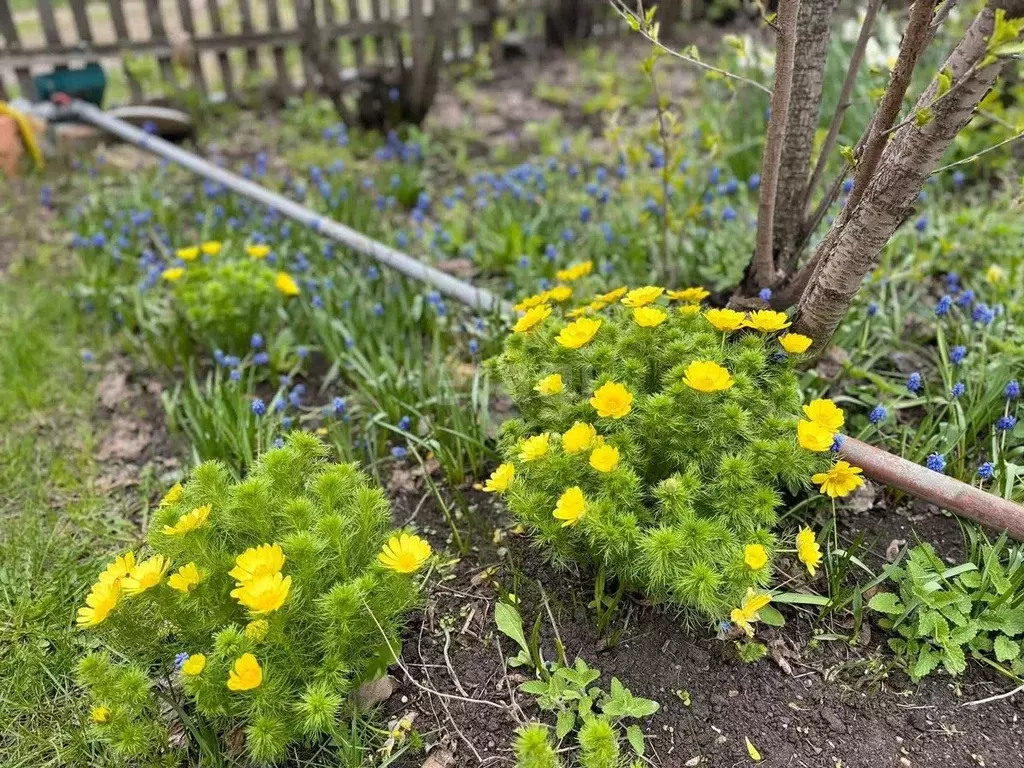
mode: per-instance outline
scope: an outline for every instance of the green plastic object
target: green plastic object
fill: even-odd
[[[59,68],[49,74],[36,76],[34,82],[38,101],[49,101],[55,93],[65,93],[74,98],[91,103],[99,107],[102,103],[107,83],[104,71],[98,63],[91,63],[79,68]]]

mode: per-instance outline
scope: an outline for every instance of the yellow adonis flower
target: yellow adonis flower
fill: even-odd
[[[566,285],[557,285],[547,292],[548,299],[557,303],[561,303],[568,300],[573,295],[573,287]]]
[[[697,315],[700,311],[700,306],[696,304],[684,304],[679,306],[677,311],[681,316],[689,318]]]
[[[203,254],[210,256],[214,256],[218,255],[222,248],[222,243],[218,241],[208,241],[201,244],[200,248]]]
[[[90,717],[96,724],[103,724],[109,722],[111,714],[109,708],[102,706],[91,708],[90,713]]]
[[[612,472],[616,467],[620,458],[619,452],[615,447],[605,444],[597,447],[592,451],[589,461],[591,467],[598,471],[605,473]]]
[[[751,570],[760,570],[768,563],[768,556],[764,547],[760,544],[747,544],[744,550],[744,562]]]
[[[756,594],[753,590],[748,589],[740,607],[732,610],[730,616],[731,621],[741,627],[748,636],[753,636],[753,630],[752,623],[759,620],[759,611],[771,602],[771,595],[767,593]]]
[[[581,489],[576,485],[566,490],[557,501],[553,516],[558,519],[563,521],[562,527],[571,526],[579,522],[586,512],[586,502]]]
[[[565,269],[556,272],[556,278],[561,281],[570,282],[577,280],[590,274],[594,266],[593,261],[587,261],[572,265]]]
[[[602,324],[601,319],[584,318],[576,320],[563,328],[559,333],[556,339],[559,344],[570,349],[578,349],[590,342],[593,338]]]
[[[834,439],[834,433],[814,422],[802,420],[798,424],[797,429],[798,441],[801,447],[807,450],[818,452],[824,452],[830,450]]]
[[[184,268],[178,267],[164,269],[161,275],[162,279],[168,282],[175,282],[179,280],[184,276],[185,272]]]
[[[291,576],[285,577],[279,572],[258,577],[245,582],[231,591],[230,595],[256,615],[272,612],[279,609],[284,603],[290,591]]]
[[[169,489],[159,503],[160,508],[161,507],[171,506],[178,503],[183,498],[183,488],[181,483],[177,483]]]
[[[530,462],[541,458],[547,454],[549,450],[549,433],[543,433],[538,435],[526,438],[521,442],[519,459],[524,462]]]
[[[103,622],[110,614],[116,606],[119,600],[121,592],[121,581],[107,582],[101,582],[93,584],[85,600],[86,605],[78,609],[76,617],[77,626],[85,628],[96,626]]]
[[[204,654],[200,653],[190,655],[182,664],[181,669],[182,674],[191,677],[199,675],[205,668],[207,659]]]
[[[512,330],[516,333],[523,333],[528,332],[549,316],[552,310],[550,306],[545,303],[527,310],[523,316],[518,319]]]
[[[607,382],[596,390],[589,402],[595,409],[600,417],[618,419],[622,418],[630,412],[634,397],[625,386],[616,382]]]
[[[566,312],[565,315],[567,318],[574,319],[584,316],[590,312],[590,308],[587,305],[582,307],[577,307],[573,309]]]
[[[257,619],[248,623],[244,630],[245,637],[256,642],[260,642],[264,640],[269,630],[269,624],[267,620],[263,619]]]
[[[618,300],[626,294],[628,289],[625,287],[620,287],[596,296],[595,297],[595,301],[605,304],[611,303]]]
[[[388,569],[399,573],[408,574],[416,571],[431,557],[431,548],[428,542],[418,536],[404,532],[397,535],[391,536],[379,554],[377,559],[379,564]]]
[[[123,555],[117,557],[99,574],[98,581],[106,584],[119,583],[123,579],[130,575],[135,566],[135,557],[133,552],[129,551]]]
[[[212,509],[211,505],[202,505],[185,514],[181,515],[176,523],[172,526],[167,525],[163,526],[162,531],[165,535],[176,536],[181,536],[199,528],[206,522]]]
[[[783,330],[791,325],[788,316],[784,313],[771,310],[757,310],[751,313],[747,321],[747,326],[762,332],[768,333]]]
[[[194,561],[180,567],[180,568],[168,577],[167,583],[170,588],[183,593],[188,593],[198,585],[201,580],[201,576],[197,567]]]
[[[288,274],[284,272],[278,272],[275,278],[275,286],[284,295],[290,297],[298,296],[300,293],[300,288],[294,279]]]
[[[788,333],[779,337],[778,341],[786,352],[792,354],[801,354],[807,351],[810,347],[813,341],[810,337],[801,334],[793,333]]]
[[[178,259],[188,262],[193,261],[198,258],[200,251],[200,246],[192,246],[183,248],[177,249],[175,254]]]
[[[266,258],[269,254],[271,249],[270,249],[269,245],[263,244],[251,244],[246,247],[246,252],[248,256],[254,259],[261,259]]]
[[[817,399],[802,407],[807,419],[821,427],[834,433],[840,430],[844,425],[845,421],[844,412],[831,399]]]
[[[645,286],[645,287],[634,289],[630,291],[622,298],[621,303],[629,307],[642,307],[652,303],[658,299],[664,292],[665,288],[654,286]]]
[[[811,529],[806,527],[799,530],[796,539],[796,546],[799,560],[807,567],[809,573],[812,577],[816,574],[816,569],[820,564],[822,559],[822,555],[814,533]]]
[[[660,309],[653,307],[640,307],[633,310],[633,317],[636,324],[642,327],[649,328],[656,327],[665,321],[668,317],[667,313]]]
[[[228,574],[241,584],[258,577],[278,572],[283,568],[286,558],[279,544],[263,544],[254,548],[249,548],[236,557],[235,566]]]
[[[519,312],[523,312],[546,303],[548,296],[546,291],[524,298],[518,303],[514,305],[514,309]]]
[[[732,387],[735,383],[727,369],[713,361],[692,361],[687,367],[683,381],[687,386],[698,391],[708,393],[726,390]]]
[[[576,454],[589,449],[593,446],[597,438],[596,430],[593,425],[583,422],[575,422],[573,426],[562,435],[562,445],[563,451],[568,454]]]
[[[263,680],[263,671],[255,656],[250,653],[245,653],[236,659],[229,673],[227,684],[228,689],[234,691],[246,691],[254,689],[260,686]]]
[[[692,304],[698,304],[710,295],[710,292],[704,288],[699,287],[691,287],[679,290],[669,290],[666,295],[671,300],[676,300]]]
[[[716,309],[705,310],[704,316],[710,324],[720,331],[725,332],[730,332],[738,330],[745,326],[746,316],[741,312],[726,308],[722,309]]]
[[[820,492],[826,494],[831,498],[842,498],[864,484],[864,479],[860,476],[863,469],[850,465],[847,461],[840,460],[826,472],[812,475],[812,481],[820,486]]]
[[[564,390],[564,384],[560,374],[552,374],[539,380],[537,384],[533,389],[543,396],[553,395],[560,393]]]
[[[993,264],[986,271],[985,276],[987,283],[994,285],[1002,282],[1005,280],[1007,273],[1005,269],[997,265]]]
[[[507,490],[514,478],[515,474],[514,464],[507,462],[498,466],[485,483],[482,489],[486,492],[494,492],[501,493]]]
[[[124,593],[129,596],[134,596],[146,591],[159,584],[163,579],[170,565],[170,560],[164,556],[157,554],[137,564],[132,570],[131,574],[121,582]]]

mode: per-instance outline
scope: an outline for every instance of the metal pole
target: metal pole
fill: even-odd
[[[489,291],[460,280],[320,214],[309,208],[213,164],[162,139],[121,120],[110,116],[91,104],[72,99],[66,110],[71,114],[128,142],[177,164],[198,175],[223,185],[236,193],[260,203],[326,237],[374,259],[406,276],[429,284],[445,295],[481,312],[498,312],[509,315],[513,313],[512,305]]]

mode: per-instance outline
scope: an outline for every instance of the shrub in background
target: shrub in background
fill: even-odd
[[[103,571],[78,615],[79,624],[94,630],[112,654],[127,661],[114,663],[105,652],[91,654],[80,664],[80,677],[106,715],[94,728],[100,737],[122,755],[132,753],[122,746],[159,734],[144,732],[137,713],[153,691],[182,686],[193,709],[198,736],[212,726],[221,733],[244,726],[248,756],[259,763],[280,758],[290,743],[327,737],[344,738],[339,719],[346,695],[355,685],[378,676],[393,658],[403,614],[417,600],[418,588],[412,575],[430,556],[429,544],[408,533],[389,537],[390,519],[387,498],[352,465],[328,464],[324,444],[306,433],[293,433],[284,447],[264,454],[244,481],[232,484],[227,469],[215,461],[197,467],[186,485],[173,488],[154,515],[149,535],[149,552],[137,558],[131,551],[115,560]]]
[[[554,314],[544,295],[519,304],[525,311],[494,364],[522,416],[503,425],[501,448],[506,460],[485,487],[505,494],[512,512],[533,531],[558,564],[579,563],[613,575],[654,598],[696,608],[707,617],[721,618],[741,602],[747,590],[769,583],[775,537],[772,532],[783,488],[795,491],[826,465],[836,426],[827,429],[805,420],[797,438],[801,399],[791,360],[811,342],[784,332],[788,322],[782,313],[763,311],[748,316],[729,310],[701,311],[698,303],[708,292],[698,288],[666,293],[659,287],[611,291],[569,314],[578,318],[569,322]],[[664,295],[684,303],[658,306]]]

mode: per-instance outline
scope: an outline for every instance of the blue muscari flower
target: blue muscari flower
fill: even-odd
[[[934,310],[935,315],[940,317],[945,316],[948,314],[952,306],[953,300],[949,295],[943,295],[937,303]]]
[[[261,349],[264,345],[264,340],[261,334],[255,332],[250,339],[250,347],[255,350]]]
[[[268,352],[259,352],[254,356],[253,361],[254,365],[265,365],[269,363],[270,358]]]
[[[284,416],[281,420],[281,425],[283,429],[287,430],[291,428],[294,422],[293,418],[289,416]],[[278,407],[276,410],[280,410]],[[280,401],[277,402],[280,403]]]
[[[260,398],[256,398],[252,401],[251,408],[253,414],[258,417],[262,417],[266,412],[266,403]]]
[[[298,408],[302,406],[302,398],[306,388],[301,384],[297,384],[291,391],[288,396],[289,402],[293,407]]]
[[[372,310],[375,316],[379,317],[385,315],[385,309],[382,303],[378,302],[373,305]]]
[[[1017,422],[1017,418],[1009,414],[998,419],[995,426],[998,431],[1007,431],[1013,429]]]
[[[710,204],[714,201],[715,196],[713,190],[705,191],[702,197],[703,202]]]
[[[770,288],[762,288],[759,292],[758,297],[763,301],[767,302],[771,300],[772,296],[772,292]]]
[[[918,200],[922,202],[926,201],[927,199],[927,194],[926,190],[921,190],[919,191],[918,196]]]
[[[587,206],[581,206],[579,213],[580,223],[586,224],[590,220],[591,216],[591,209]],[[571,232],[571,229],[566,231]]]
[[[574,233],[572,229],[567,226],[563,231],[561,236],[564,241],[568,243],[574,241]]]
[[[906,386],[909,392],[915,394],[919,394],[923,389],[923,383],[921,374],[918,372],[913,372],[909,377]]]
[[[546,278],[542,278],[539,282],[539,287],[543,290],[548,290],[551,286],[551,281]]]
[[[391,449],[391,455],[396,459],[404,459],[407,455],[407,449],[401,446],[396,446]]]
[[[928,220],[927,216],[922,215],[915,223],[915,229],[919,232],[924,232],[928,225]]]
[[[754,173],[748,178],[747,183],[748,189],[752,190],[756,190],[759,188],[761,179],[759,173]]]
[[[726,194],[735,194],[738,190],[738,180],[732,177],[726,184],[724,190]]]
[[[319,309],[324,309],[324,303],[323,298],[318,294],[316,294],[312,297],[311,302],[314,308]]]
[[[628,167],[625,162],[621,162],[617,168],[617,176],[621,179],[625,179],[628,174]]]
[[[974,308],[972,312],[972,319],[976,322],[984,325],[988,325],[992,323],[995,317],[995,313],[987,304],[979,302]]]
[[[545,249],[545,257],[549,262],[554,261],[557,256],[557,249],[555,245],[549,243]]]
[[[284,447],[285,443],[284,438],[279,436],[274,439],[273,443],[273,447],[279,449]]]
[[[105,246],[107,242],[107,239],[105,234],[101,232],[96,232],[92,237],[91,242],[93,246],[99,248]]]
[[[299,346],[296,351],[299,359],[304,360],[308,355],[308,348],[304,346]]]
[[[868,419],[871,424],[877,425],[887,417],[887,409],[882,405],[878,403],[871,411],[868,416]]]
[[[237,368],[233,368],[230,373],[230,378],[232,382],[238,382],[241,380],[242,374],[241,370]]]
[[[396,87],[391,87],[388,91],[388,96],[389,100],[393,103],[398,102],[400,98],[400,90]]]
[[[595,171],[595,177],[596,181],[600,184],[604,183],[607,177],[607,170],[602,166],[598,166]]]
[[[721,169],[717,167],[712,167],[709,173],[708,178],[708,183],[712,185],[717,185],[719,182],[721,174]]]
[[[52,188],[45,184],[40,191],[40,203],[43,207],[50,208],[52,204]]]
[[[962,363],[967,353],[966,347],[962,345],[957,345],[952,348],[950,352],[950,359],[953,364],[958,365]]]
[[[965,174],[961,170],[956,170],[952,175],[952,179],[953,183],[956,188],[961,188],[964,184],[966,180]]]
[[[235,368],[239,367],[240,363],[240,359],[238,356],[230,355],[224,357],[224,365],[227,367],[231,367]]]
[[[400,430],[404,431],[408,431],[411,426],[411,420],[409,416],[402,416],[397,425]]]
[[[734,209],[730,206],[726,206],[722,212],[722,220],[726,222],[730,222],[736,219],[737,215]]]
[[[960,286],[960,277],[958,273],[954,272],[948,272],[945,276],[944,280],[948,291],[957,292]]]
[[[366,275],[369,280],[375,280],[379,278],[380,272],[378,268],[374,266],[370,266],[367,270]]]
[[[80,354],[81,358],[84,363],[90,363],[94,361],[94,354],[89,350],[83,349]]]
[[[338,396],[333,398],[332,407],[333,412],[336,417],[340,417],[346,412],[346,400],[342,397]]]
[[[527,268],[529,265],[529,258],[525,255],[519,257],[517,264],[520,268]]]
[[[475,339],[471,339],[468,344],[469,351],[472,355],[476,355],[479,351],[479,342]]]
[[[844,194],[848,194],[852,191],[853,187],[853,179],[845,179],[842,185],[842,190]]]
[[[975,295],[973,290],[967,289],[957,298],[956,303],[959,307],[967,307],[973,302]]]
[[[932,453],[926,458],[925,465],[927,469],[937,472],[941,472],[945,469],[946,463],[944,455],[937,453]]]
[[[837,433],[834,436],[832,444],[829,450],[834,453],[838,453],[841,448],[844,439],[843,435]]]
[[[991,480],[993,477],[995,468],[993,462],[985,461],[978,467],[977,474],[982,480]]]
[[[613,231],[611,225],[607,222],[602,222],[600,226],[604,238],[607,243],[611,243],[613,241],[614,237]]]
[[[174,660],[175,668],[179,670],[181,669],[183,665],[189,658],[189,654],[185,652],[180,652],[174,656]]]
[[[962,396],[965,392],[965,384],[961,381],[957,381],[953,386],[950,393],[952,398],[958,398]]]
[[[1021,388],[1019,382],[1016,380],[1012,380],[1004,387],[1004,396],[1008,399],[1015,399],[1019,397],[1021,393]]]

